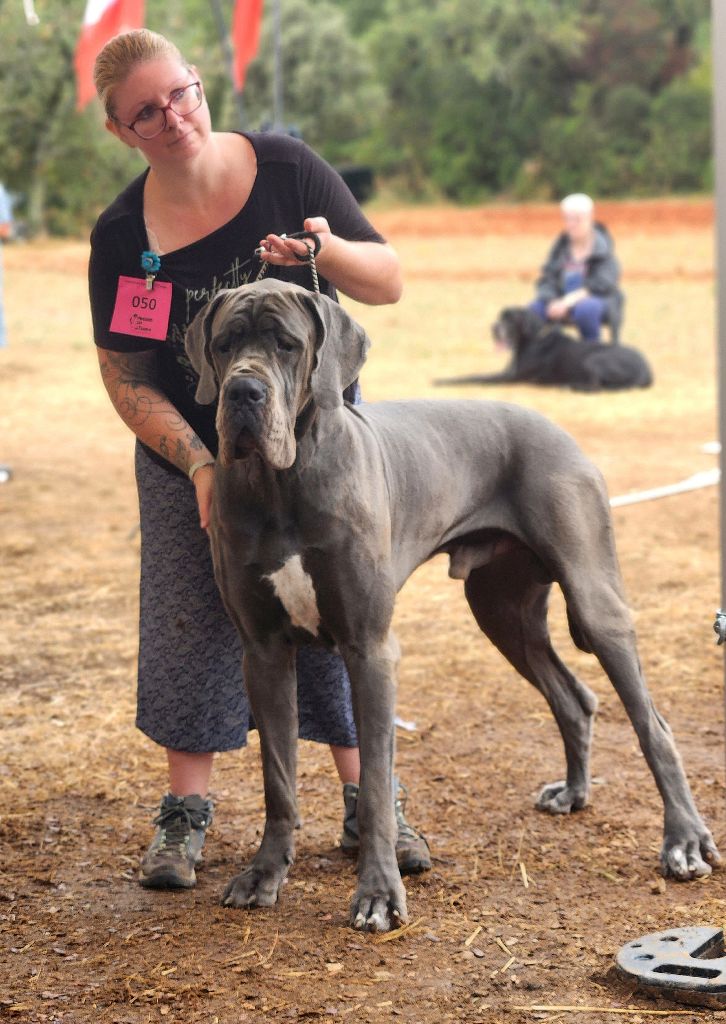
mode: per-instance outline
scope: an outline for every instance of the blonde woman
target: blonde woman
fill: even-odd
[[[398,256],[368,222],[338,175],[301,142],[276,134],[214,133],[200,75],[163,36],[142,29],[115,37],[100,54],[95,65],[95,84],[106,113],[106,127],[122,144],[137,150],[149,165],[100,216],[91,236],[90,293],[95,337],[103,380],[115,409],[136,436],[136,475],[140,500],[141,584],[137,726],[167,752],[170,791],[162,799],[153,840],[141,864],[140,884],[155,888],[191,887],[214,807],[207,794],[215,752],[244,747],[251,718],[241,675],[241,646],[215,588],[207,535],[216,449],[215,409],[194,403],[196,378],[182,347],[186,328],[205,303],[221,289],[242,286],[259,268],[247,260],[264,239],[269,274],[309,286],[309,270],[294,257],[306,254],[305,243],[279,237],[302,229],[317,232],[322,246],[317,261],[322,290],[334,298],[337,288],[362,303],[396,303],[402,290]],[[353,854],[357,848],[356,808],[359,761],[348,679],[341,659],[325,650],[301,649],[298,660],[300,737],[329,745],[344,788],[343,847]],[[426,870],[431,865],[426,841],[405,822],[403,796],[396,792],[401,872]]]

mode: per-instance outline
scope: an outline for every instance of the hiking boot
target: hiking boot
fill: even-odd
[[[343,829],[340,839],[340,845],[343,852],[351,856],[357,856],[359,848],[359,836],[357,820],[357,805],[359,786],[353,783],[347,783],[343,785],[344,814]]]
[[[407,790],[394,776],[394,803],[397,828],[396,855],[401,875],[420,873],[431,869],[432,865],[428,843],[423,835],[406,821],[405,810],[408,794]],[[351,856],[357,856],[359,849],[359,835],[357,817],[357,804],[359,788],[356,784],[346,783],[343,789],[345,815],[340,843],[342,851]]]
[[[395,810],[398,831],[396,846],[396,855],[401,875],[416,874],[431,870],[432,865],[428,843],[424,835],[408,823],[405,816],[405,810],[408,797],[408,789],[394,778]]]
[[[157,829],[153,840],[141,863],[139,881],[143,887],[161,889],[193,888],[196,884],[195,867],[201,859],[206,830],[213,820],[213,802],[196,795],[179,797],[168,794],[162,800],[159,814],[154,820]]]

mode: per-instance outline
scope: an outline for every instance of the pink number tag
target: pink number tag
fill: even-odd
[[[120,275],[115,305],[109,331],[162,341],[166,339],[171,309],[172,287],[171,283],[155,282],[151,291],[147,289],[145,280]]]

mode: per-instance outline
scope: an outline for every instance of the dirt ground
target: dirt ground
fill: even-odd
[[[263,822],[258,747],[220,757],[212,786],[218,812],[195,891],[151,894],[138,888],[136,869],[164,783],[164,757],[133,728],[138,547],[130,436],[116,418],[98,381],[85,294],[85,245],[46,243],[6,248],[6,299],[11,345],[0,354],[0,462],[11,463],[15,477],[0,489],[0,610],[2,749],[0,764],[0,1019],[47,1022],[224,1024],[296,1020],[444,1022],[696,1021],[704,1012],[652,1001],[615,976],[612,959],[620,945],[640,934],[685,924],[724,923],[725,874],[687,885],[659,882],[657,864],[662,818],[660,801],[623,710],[594,660],[573,650],[556,597],[551,622],[558,649],[601,699],[595,739],[593,804],[571,818],[548,817],[532,808],[539,787],[562,776],[564,758],[556,729],[543,701],[480,635],[467,611],[460,584],[448,580],[443,558],[422,567],[400,596],[395,625],[404,650],[398,710],[417,730],[399,733],[398,767],[411,792],[410,817],[427,833],[434,855],[433,871],[407,883],[412,926],[393,938],[361,936],[346,927],[355,869],[336,848],[342,801],[327,751],[301,744],[299,782],[302,823],[296,863],[278,909],[248,913],[222,909],[217,902],[225,882],[253,852]],[[702,201],[608,204],[601,212],[616,233],[628,294],[625,340],[642,348],[655,366],[657,386],[644,393],[593,396],[530,388],[474,389],[466,395],[514,400],[541,410],[570,431],[602,469],[613,494],[675,481],[714,464],[701,446],[716,437],[711,204]],[[487,328],[501,306],[524,301],[558,220],[551,207],[382,211],[376,220],[401,251],[408,282],[404,301],[390,308],[352,307],[375,341],[362,383],[368,399],[464,393],[432,389],[434,376],[499,367]],[[674,729],[700,808],[724,844],[722,660],[710,629],[718,599],[717,490],[713,488],[613,512],[619,550],[645,668],[655,699]]]

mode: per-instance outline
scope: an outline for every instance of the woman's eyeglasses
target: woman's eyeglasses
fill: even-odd
[[[171,110],[179,116],[186,116],[199,109],[203,101],[203,90],[200,82],[196,81],[185,87],[175,90],[171,95],[169,103],[163,107],[145,107],[137,117],[128,125],[114,117],[113,119],[123,126],[132,131],[143,140],[150,140],[162,133],[167,128],[167,111]]]

